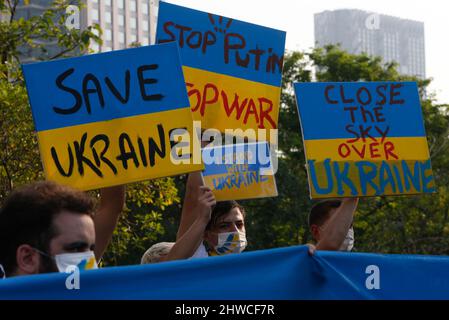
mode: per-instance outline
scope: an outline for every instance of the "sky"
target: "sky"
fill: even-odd
[[[238,0],[164,0],[168,2],[196,9],[285,31],[287,31],[286,48],[290,50],[306,50],[312,48],[314,44],[314,14],[325,10],[346,9],[359,9],[424,22],[425,34],[426,76],[434,79],[430,90],[436,93],[438,102],[443,103],[449,103],[449,57],[448,52],[449,46],[447,42],[449,31],[449,2],[438,0],[376,0],[370,1],[362,0]]]

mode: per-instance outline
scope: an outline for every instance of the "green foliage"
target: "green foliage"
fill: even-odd
[[[438,194],[406,197],[382,197],[362,199],[355,220],[356,246],[360,251],[398,253],[449,254],[449,174],[449,153],[448,138],[449,118],[446,105],[436,105],[435,97],[425,92],[430,80],[418,80],[400,75],[394,63],[384,64],[380,58],[373,58],[366,55],[352,55],[335,46],[327,46],[310,52],[291,52],[285,55],[279,126],[279,169],[276,175],[279,197],[243,202],[247,213],[247,230],[250,250],[295,245],[311,241],[307,225],[307,215],[313,202],[309,201],[304,151],[295,99],[292,86],[292,82],[329,81],[358,81],[417,80],[419,85],[433,168],[438,187]],[[21,53],[32,48],[40,61],[76,55],[87,52],[90,40],[101,42],[96,34],[101,35],[98,25],[82,30],[68,30],[63,26],[66,1],[56,1],[52,9],[40,16],[25,20],[6,19],[0,25],[0,205],[13,188],[43,178],[37,142],[20,65]],[[103,265],[138,264],[141,256],[147,248],[158,241],[175,241],[181,207],[181,197],[185,187],[185,175],[133,184],[127,187],[127,210],[120,219],[111,244],[103,259]],[[9,15],[14,14],[14,5],[17,1],[0,1],[0,12]],[[47,41],[57,41],[60,51],[56,54],[46,51]]]
[[[44,179],[36,136],[24,81],[20,66],[22,54],[32,49],[36,60],[48,60],[79,55],[87,52],[90,41],[102,42],[96,34],[101,35],[101,31],[98,25],[91,26],[83,30],[68,30],[65,26],[65,8],[69,3],[79,5],[78,1],[65,1],[57,0],[52,7],[41,15],[26,19],[14,19],[15,9],[18,1],[0,1],[0,12],[10,18],[0,22],[0,180],[0,206],[13,188],[38,180]],[[138,263],[143,252],[160,236],[164,235],[163,213],[168,212],[179,214],[179,199],[174,177],[149,181],[127,186],[127,210],[120,220],[111,244],[103,260],[103,265],[128,264]],[[50,53],[47,49],[49,42],[57,42],[59,51]],[[92,194],[98,197],[98,191]]]
[[[133,264],[139,264],[142,254],[164,234],[164,229],[162,223],[165,218],[163,214],[167,209],[176,205],[180,200],[173,178],[165,178],[127,185],[127,207],[124,214],[120,218],[119,223],[113,235],[113,239],[104,257],[103,261],[104,265]]]

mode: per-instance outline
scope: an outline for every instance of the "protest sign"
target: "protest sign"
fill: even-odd
[[[217,201],[246,199],[278,196],[269,144],[265,142],[258,143],[253,143],[229,145],[203,148],[202,154],[205,167],[203,174],[205,185],[212,189]]]
[[[435,192],[435,184],[433,176],[417,86],[415,82],[359,82],[355,83],[295,83],[294,85],[302,130],[307,164],[310,193],[312,198],[349,197],[430,193]]]
[[[193,118],[200,121],[203,129],[213,128],[223,132],[227,129],[254,129],[277,129],[278,119],[284,49],[285,45],[285,32],[167,3],[160,2],[156,40],[159,43],[178,41]],[[269,138],[270,131],[259,141]]]
[[[192,133],[192,119],[178,51],[175,43],[143,47],[46,62],[23,65],[23,69],[39,143],[46,178],[55,181],[85,190],[201,170],[203,167],[200,160],[197,164],[184,162],[179,165],[179,160],[191,157],[193,142],[187,149],[185,143],[179,143],[179,138],[188,136],[196,138]]]

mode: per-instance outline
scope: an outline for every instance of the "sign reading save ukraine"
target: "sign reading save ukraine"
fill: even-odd
[[[223,132],[227,129],[277,129],[285,39],[285,32],[175,5],[164,2],[160,2],[156,40],[157,43],[175,41],[179,44],[186,84],[194,119],[201,121],[201,128],[213,128]],[[267,140],[262,137],[258,140]]]
[[[431,193],[435,191],[435,186],[417,86],[415,82],[355,82],[353,83],[295,83],[294,85],[302,130],[308,171],[309,189],[312,198],[347,197]]]
[[[155,46],[149,46],[47,62],[23,65],[24,73],[46,178],[85,190],[201,170],[205,168],[199,160],[199,164],[186,163],[185,158],[191,159],[192,150],[188,151],[184,144],[178,143],[179,137],[189,135],[193,138],[192,131],[192,119],[178,51],[175,43]]]
[[[256,143],[237,144],[203,148],[202,153],[203,161],[205,165],[205,171],[202,173],[205,185],[211,188],[217,201],[248,199],[254,198],[273,197],[278,195],[271,156],[270,148],[267,142],[260,142]]]

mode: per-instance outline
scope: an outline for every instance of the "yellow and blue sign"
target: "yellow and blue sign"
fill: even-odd
[[[417,86],[415,82],[372,82],[340,83],[298,83],[294,84],[304,143],[308,172],[309,185],[311,198],[351,197],[430,193],[435,192],[435,186]]]
[[[179,45],[189,99],[194,119],[201,121],[203,129],[214,128],[223,132],[227,129],[276,129],[278,124],[282,72],[286,33],[281,31],[171,4],[164,2],[160,2],[156,40],[157,43],[176,41]]]
[[[205,185],[212,189],[217,201],[248,199],[254,198],[273,197],[278,195],[271,156],[270,148],[267,142],[260,142],[256,143],[237,144],[203,148],[202,154],[205,167],[203,177]]]
[[[86,190],[120,184],[202,170],[204,166],[200,164],[177,162],[178,157],[191,158],[193,143],[190,143],[190,153],[181,154],[186,149],[184,144],[178,146],[178,137],[180,133],[196,138],[193,134],[193,122],[177,47],[175,43],[136,48],[54,61],[23,65],[24,73],[45,172],[47,179]]]

